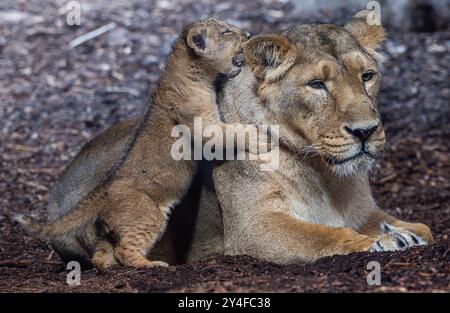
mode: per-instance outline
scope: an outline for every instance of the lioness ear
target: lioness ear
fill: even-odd
[[[347,30],[357,39],[361,46],[365,48],[370,52],[374,52],[386,38],[386,32],[380,22],[375,20],[372,15],[376,13],[368,10],[364,10],[357,13],[352,20],[351,20],[343,27]]]
[[[189,29],[186,36],[186,41],[188,46],[193,49],[195,53],[199,55],[203,55],[208,53],[214,48],[210,46],[214,43],[208,38],[208,30],[206,26],[200,25],[196,25]]]
[[[252,38],[244,44],[243,48],[245,64],[250,68],[258,79],[263,79],[271,81],[275,80],[281,77],[291,68],[295,61],[296,53],[296,47],[286,38],[280,35],[272,34],[267,35],[260,35]]]

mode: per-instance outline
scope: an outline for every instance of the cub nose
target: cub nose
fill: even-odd
[[[243,31],[244,36],[248,39],[252,38],[251,37],[251,36],[250,32],[246,31]]]
[[[364,128],[359,128],[361,127],[356,128],[352,128],[345,126],[344,129],[350,134],[357,139],[358,139],[362,142],[363,142],[367,141],[370,137],[376,130],[378,127],[378,125],[371,125],[371,126]]]

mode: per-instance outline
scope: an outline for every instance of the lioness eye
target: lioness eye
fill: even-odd
[[[370,81],[373,77],[374,73],[372,72],[366,72],[368,73],[364,73],[362,76],[363,83],[364,82]]]
[[[307,85],[312,88],[317,89],[322,89],[326,90],[326,86],[324,82],[320,80],[313,80],[309,82],[308,81]]]

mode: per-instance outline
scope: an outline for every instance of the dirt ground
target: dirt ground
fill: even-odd
[[[120,120],[141,113],[158,78],[161,64],[170,47],[170,42],[186,22],[209,16],[222,16],[254,33],[276,31],[309,21],[313,18],[294,14],[289,1],[177,1],[177,6],[168,6],[168,1],[129,0],[125,6],[119,1],[82,1],[81,27],[67,26],[64,8],[65,0],[4,0],[0,5],[0,292],[174,292],[178,291],[209,292],[243,292],[266,291],[274,292],[413,291],[450,291],[450,249],[449,245],[450,219],[450,164],[449,160],[450,110],[449,102],[450,30],[445,29],[432,33],[416,33],[391,30],[389,40],[382,51],[385,61],[382,69],[383,83],[380,100],[380,106],[389,142],[389,153],[379,162],[372,176],[374,194],[380,206],[401,219],[424,222],[433,230],[436,240],[435,244],[397,253],[363,253],[325,258],[313,264],[281,266],[263,262],[247,257],[212,256],[199,262],[160,269],[135,270],[126,268],[109,270],[103,273],[93,270],[82,273],[82,286],[70,287],[65,284],[67,271],[49,245],[30,236],[10,222],[11,215],[21,212],[43,218],[50,188],[69,161],[89,139]],[[117,23],[113,30],[70,50],[69,42],[78,36],[110,22]],[[381,286],[368,286],[366,282],[368,261],[378,261],[381,265]],[[354,12],[336,12],[336,16],[320,15],[316,19],[322,22],[343,22]],[[4,13],[16,9],[23,13],[12,16]]]

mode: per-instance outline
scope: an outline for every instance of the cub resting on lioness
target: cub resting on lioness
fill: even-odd
[[[171,148],[175,140],[170,134],[175,125],[186,125],[192,129],[194,117],[202,117],[205,124],[217,124],[225,130],[226,125],[220,122],[216,104],[216,80],[225,76],[233,77],[240,72],[242,43],[248,40],[249,33],[216,19],[209,19],[187,26],[175,44],[155,92],[153,102],[137,126],[134,120],[124,122],[87,144],[65,172],[53,191],[48,210],[50,221],[42,225],[25,216],[15,218],[27,227],[50,239],[58,252],[67,260],[89,260],[85,247],[94,248],[92,262],[97,268],[105,268],[118,262],[123,265],[138,267],[167,264],[163,262],[149,260],[146,255],[165,229],[169,212],[186,192],[197,170],[197,162],[188,160],[176,161],[171,157]]]
[[[363,251],[403,250],[411,246],[430,243],[433,239],[430,229],[423,224],[403,222],[380,210],[372,197],[367,173],[385,144],[385,136],[377,106],[380,78],[376,60],[378,56],[375,50],[385,37],[383,26],[367,24],[366,12],[362,12],[343,27],[324,24],[303,25],[287,30],[281,35],[264,35],[253,37],[244,46],[244,66],[241,74],[226,84],[220,106],[225,121],[280,126],[279,167],[273,171],[258,171],[258,164],[247,160],[226,162],[214,169],[213,177],[223,216],[224,234],[224,252],[231,255],[244,254],[283,264],[304,261],[309,262],[325,256]],[[197,225],[201,233],[206,233],[203,225]]]

